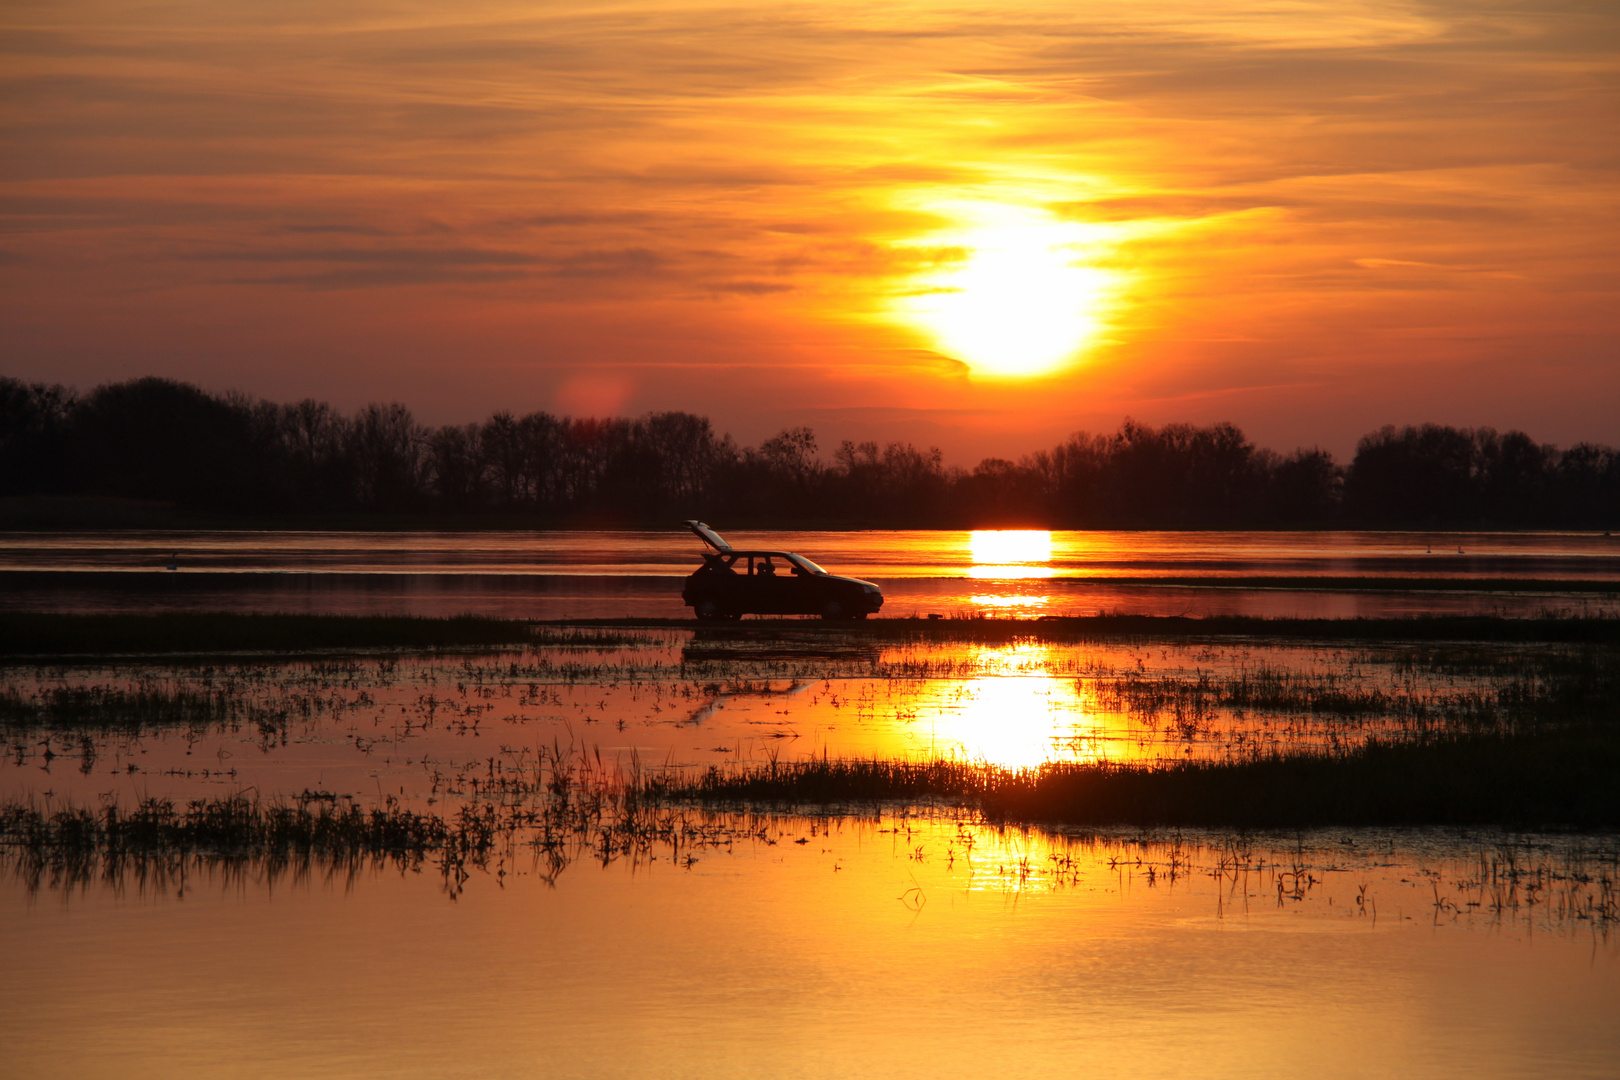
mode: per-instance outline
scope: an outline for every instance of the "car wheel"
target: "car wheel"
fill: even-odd
[[[835,599],[826,601],[822,607],[821,618],[825,620],[835,620],[847,617],[842,603]]]
[[[726,617],[720,608],[719,602],[713,596],[706,596],[697,600],[694,606],[694,614],[699,621],[715,621]]]

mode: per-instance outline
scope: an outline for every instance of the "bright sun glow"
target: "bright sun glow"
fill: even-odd
[[[1061,221],[1037,209],[993,204],[952,204],[930,207],[963,222],[963,228],[929,238],[930,245],[962,249],[964,258],[920,278],[918,292],[907,298],[904,316],[934,337],[942,351],[967,363],[976,373],[997,376],[1026,376],[1047,372],[1066,363],[1097,335],[1102,296],[1113,275],[1082,264],[1101,236],[1097,227]]]
[[[970,550],[975,564],[1016,564],[1045,563],[1050,561],[1052,552],[1051,532],[1044,530],[977,530],[970,534]]]
[[[967,568],[968,577],[978,580],[1000,580],[1045,578],[1055,576],[1056,571],[1047,564],[1051,558],[1051,533],[1044,530],[981,530],[970,533],[969,542],[973,565]]]

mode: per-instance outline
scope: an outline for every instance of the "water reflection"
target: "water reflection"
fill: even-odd
[[[634,761],[690,769],[811,756],[960,756],[1013,767],[1054,759],[1150,760],[1300,747],[1442,725],[1510,685],[1537,685],[1582,657],[1573,649],[1424,650],[1253,642],[884,642],[815,627],[765,632],[741,628],[556,634],[531,648],[457,655],[38,665],[6,669],[0,796],[49,808],[129,806],[143,795],[219,803],[253,790],[261,807],[355,808],[334,830],[293,823],[269,834],[252,815],[172,836],[124,832],[118,849],[81,830],[0,856],[0,914],[8,977],[0,982],[0,1043],[16,1076],[126,1077],[132,1055],[164,1063],[165,1076],[353,1076],[357,1070],[397,1076],[947,1076],[961,1071],[962,1040],[940,1032],[971,1032],[971,1052],[1014,1074],[1298,1076],[1301,1046],[1346,1066],[1333,1075],[1408,1075],[1415,1060],[1435,1076],[1605,1075],[1620,1056],[1616,862],[1613,838],[1348,830],[1274,838],[1193,831],[1164,835],[996,827],[961,809],[855,817],[757,816],[613,801]],[[143,692],[147,719],[131,724],[122,690]]]
[[[1083,615],[1117,611],[1162,614],[1345,617],[1467,612],[1533,616],[1547,609],[1576,615],[1615,612],[1620,601],[1620,539],[1578,534],[1278,533],[1202,533],[1011,530],[727,533],[737,545],[801,551],[836,572],[876,580],[886,589],[884,616],[994,610],[1016,615],[1018,605],[982,603],[982,598],[1043,597],[1042,613]],[[695,540],[682,530],[477,533],[271,533],[202,531],[8,534],[0,537],[0,609],[68,611],[224,610],[438,615],[466,612],[537,618],[685,617],[678,582],[698,564]]]
[[[1009,768],[1032,767],[1058,757],[1072,757],[1064,749],[1081,739],[1074,731],[1087,723],[1084,707],[1071,682],[1041,675],[978,678],[956,686],[939,685],[919,703],[919,708],[934,711],[929,749],[937,756],[956,756]]]
[[[1052,556],[1052,534],[1045,530],[986,530],[971,532],[970,537],[970,551],[974,564],[1013,564],[1048,563]]]
[[[1006,581],[1052,578],[1058,572],[1049,564],[1052,558],[1052,534],[1045,530],[982,530],[972,532],[969,537],[969,553],[972,564],[966,568],[966,577],[976,581]]]
[[[1013,1075],[1296,1077],[1307,1047],[1321,1076],[1414,1075],[1459,1078],[1609,1075],[1620,1051],[1620,955],[1614,942],[1615,854],[1567,837],[1435,837],[1348,831],[1275,839],[1214,834],[1081,836],[991,827],[954,816],[718,818],[702,830],[729,843],[599,861],[585,856],[562,874],[522,843],[498,844],[453,902],[438,875],[389,864],[306,874],[183,856],[166,878],[127,866],[74,892],[36,895],[0,874],[8,978],[0,981],[0,1041],[14,1076],[127,1077],[131,1061],[162,1061],[164,1076],[433,1076],[934,1077],[957,1075],[968,1052]]]
[[[1046,596],[1033,595],[1003,595],[977,594],[969,598],[971,604],[976,608],[982,608],[1000,611],[1013,615],[1028,613],[1039,613],[1049,605],[1050,598]]]
[[[347,792],[426,808],[525,748],[586,745],[608,762],[691,769],[817,757],[961,759],[1017,768],[1047,761],[1144,763],[1232,759],[1352,746],[1372,737],[1402,739],[1513,719],[1499,707],[1531,685],[1550,695],[1608,660],[1584,646],[1518,646],[1489,649],[1262,642],[880,642],[858,632],[839,636],[809,625],[801,631],[614,631],[590,645],[557,630],[559,645],[449,656],[256,658],[207,663],[133,661],[10,667],[0,677],[0,798],[26,800],[42,793],[91,805],[105,791],[183,799],[247,790]]]

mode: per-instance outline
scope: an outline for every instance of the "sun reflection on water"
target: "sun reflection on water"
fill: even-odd
[[[1025,564],[1050,562],[1052,555],[1052,538],[1049,530],[975,530],[970,535],[970,550],[975,564]]]
[[[970,533],[969,548],[973,565],[967,567],[967,577],[976,580],[1016,580],[1050,578],[1057,573],[1049,564],[1052,557],[1052,538],[1049,530],[977,530]],[[1033,598],[1024,598],[1022,603],[1030,603]]]
[[[977,657],[982,676],[958,682],[942,680],[931,684],[916,704],[918,716],[931,721],[931,753],[1013,768],[1032,767],[1051,760],[1092,761],[1102,757],[1105,721],[1086,701],[1076,680],[1046,674],[1051,662],[1049,646],[1026,644],[986,650]]]
[[[1021,609],[1042,608],[1048,604],[1049,598],[1045,596],[1019,596],[976,595],[969,598],[972,606],[1013,610]]]

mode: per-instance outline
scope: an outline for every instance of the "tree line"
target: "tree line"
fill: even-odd
[[[1112,434],[1077,433],[1056,446],[1015,460],[989,457],[970,470],[945,466],[940,450],[903,443],[843,442],[825,457],[811,428],[793,427],[753,447],[739,446],[702,416],[676,411],[607,419],[498,412],[479,423],[423,426],[400,404],[371,404],[349,414],[312,399],[286,405],[153,377],[107,384],[82,395],[69,388],[0,377],[0,498],[68,496],[138,500],[193,514],[254,521],[429,517],[524,525],[667,524],[673,518],[699,516],[730,526],[926,527],[1027,526],[1087,528],[1547,527],[1609,529],[1620,523],[1620,450],[1586,442],[1561,450],[1516,431],[1441,426],[1385,427],[1364,437],[1347,466],[1317,447],[1282,455],[1256,446],[1233,424],[1148,426],[1128,419]]]

